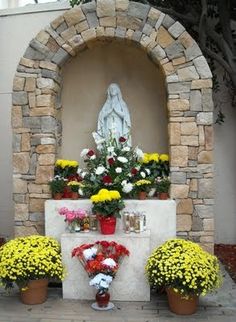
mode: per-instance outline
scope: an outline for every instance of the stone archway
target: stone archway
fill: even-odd
[[[150,6],[125,0],[97,0],[69,10],[53,21],[31,41],[19,63],[14,80],[13,91],[12,125],[13,131],[13,182],[14,186],[13,197],[15,205],[15,235],[23,235],[43,232],[44,220],[44,201],[50,197],[47,181],[52,175],[56,154],[60,146],[61,133],[60,118],[61,67],[78,52],[94,46],[96,41],[113,39],[118,41],[133,42],[140,46],[155,63],[161,66],[166,80],[168,115],[169,150],[171,161],[171,197],[177,200],[177,235],[195,240],[211,250],[214,242],[213,189],[213,167],[212,163],[213,131],[212,75],[208,65],[198,46],[181,24],[165,14]]]

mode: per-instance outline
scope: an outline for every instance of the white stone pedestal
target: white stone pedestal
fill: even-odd
[[[146,231],[139,234],[124,234],[123,232],[119,232],[114,235],[102,235],[97,232],[66,234],[61,234],[62,257],[67,269],[67,276],[63,282],[63,298],[70,299],[90,300],[95,299],[96,290],[93,287],[89,286],[89,278],[80,262],[77,258],[71,258],[71,252],[73,248],[85,243],[92,243],[98,240],[103,240],[114,241],[123,245],[130,251],[130,257],[125,257],[120,267],[115,278],[112,283],[109,289],[111,296],[111,300],[130,301],[150,301],[150,289],[145,274],[145,265],[150,253],[150,231]]]
[[[135,301],[150,301],[150,290],[145,277],[144,272],[146,262],[152,250],[163,243],[168,239],[176,237],[176,205],[174,200],[159,200],[155,199],[143,200],[125,200],[125,207],[124,211],[138,211],[145,212],[146,218],[147,231],[139,234],[131,233],[126,235],[123,231],[122,220],[117,220],[116,234],[112,235],[102,235],[98,232],[80,233],[71,234],[66,232],[66,224],[63,216],[59,215],[58,210],[62,207],[66,207],[72,210],[82,208],[90,211],[92,205],[90,200],[83,199],[77,200],[47,200],[45,204],[45,227],[46,235],[51,236],[61,241],[63,262],[66,266],[68,273],[66,278],[63,283],[63,298],[76,299],[94,299],[96,290],[88,285],[89,279],[84,269],[77,258],[71,258],[71,252],[74,247],[79,246],[84,243],[92,243],[98,240],[113,240],[126,246],[130,252],[130,258],[125,258],[120,268],[115,279],[112,283],[110,290],[112,300]]]
[[[151,250],[160,245],[168,239],[176,237],[176,204],[174,200],[166,200],[149,199],[145,200],[125,200],[125,207],[124,211],[144,211],[147,219],[147,229],[150,230],[151,242]],[[54,237],[60,241],[61,235],[66,232],[66,224],[63,216],[58,215],[58,210],[62,207],[66,207],[72,210],[80,208],[91,210],[91,201],[87,199],[72,200],[66,199],[61,200],[47,200],[45,203],[45,231],[46,235]],[[122,232],[122,220],[118,219],[117,222],[116,233]],[[128,235],[132,237],[132,234]],[[100,235],[101,238],[104,235]]]

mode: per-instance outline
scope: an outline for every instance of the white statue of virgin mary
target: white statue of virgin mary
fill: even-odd
[[[101,137],[107,139],[112,136],[118,140],[120,136],[129,137],[128,141],[131,146],[131,141],[130,134],[131,124],[129,111],[127,106],[122,97],[121,91],[118,85],[114,83],[109,85],[107,92],[107,99],[101,110],[99,114],[97,128],[97,134]]]

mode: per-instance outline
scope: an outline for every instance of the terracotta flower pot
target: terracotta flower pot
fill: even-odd
[[[79,195],[78,192],[73,192],[72,190],[71,194],[71,198],[72,200],[76,200],[79,199]]]
[[[32,305],[44,303],[45,302],[47,298],[48,284],[48,279],[40,279],[38,280],[33,280],[28,282],[26,290],[20,290],[20,298],[23,304]]]
[[[103,293],[99,293],[99,290],[96,294],[96,300],[98,307],[107,307],[110,299],[110,293],[108,291]]]
[[[147,193],[144,191],[140,191],[138,196],[139,200],[145,200],[147,197]]]
[[[104,217],[100,215],[101,216],[98,216],[99,221],[100,225],[101,234],[108,235],[114,234],[115,233],[116,225],[116,218],[114,217]]]
[[[169,196],[168,192],[159,192],[158,195],[158,199],[162,200],[166,200],[170,197]]]
[[[63,193],[54,193],[53,195],[53,199],[56,200],[61,200],[63,196]]]
[[[167,294],[169,307],[172,312],[179,315],[190,315],[196,312],[198,305],[198,303],[199,297],[195,295],[189,296],[189,298],[184,298],[180,293],[176,293],[172,288],[167,288],[166,290]]]

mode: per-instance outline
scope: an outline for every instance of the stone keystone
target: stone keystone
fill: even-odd
[[[71,26],[77,24],[81,21],[85,20],[86,19],[84,14],[81,8],[80,7],[76,7],[69,10],[64,13],[64,17],[68,26],[70,27]]]
[[[115,8],[115,0],[97,0],[97,16],[100,17],[111,16],[111,17],[116,15]]]

